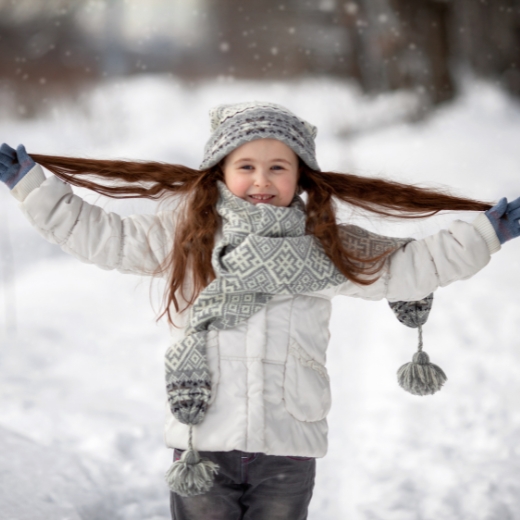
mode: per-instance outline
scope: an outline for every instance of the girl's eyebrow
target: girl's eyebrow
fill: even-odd
[[[254,162],[254,159],[246,158],[240,158],[233,162],[236,163],[234,164],[241,162]],[[291,164],[290,161],[287,160],[282,158],[278,158],[270,160],[270,162],[282,162],[286,163],[290,165]]]
[[[273,159],[272,162],[282,162],[286,163],[290,165],[291,163],[291,162],[285,159],[281,158],[276,158],[278,159]]]

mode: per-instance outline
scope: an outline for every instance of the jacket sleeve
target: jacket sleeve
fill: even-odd
[[[63,250],[84,262],[94,264],[106,270],[116,269],[124,273],[130,273],[153,276],[167,255],[172,244],[174,231],[173,212],[166,212],[155,215],[138,215],[123,218],[116,214],[107,212],[97,206],[89,204],[73,193],[70,185],[53,176],[46,179],[40,166],[36,165],[11,192],[19,200],[22,210],[29,221],[43,237],[52,243],[59,245]]]
[[[365,286],[348,281],[340,285],[336,293],[372,300],[387,299],[391,301],[413,301],[422,299],[438,288],[446,286],[455,281],[467,279],[475,274],[489,263],[491,254],[500,249],[500,244],[487,218],[482,212],[472,224],[461,221],[454,221],[449,228],[423,239],[409,242],[390,255],[383,268],[380,278],[372,284]]]

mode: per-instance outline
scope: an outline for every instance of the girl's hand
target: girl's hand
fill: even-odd
[[[510,203],[508,203],[506,198],[502,198],[495,206],[485,212],[485,214],[490,221],[494,229],[501,244],[513,238],[520,236],[520,197]]]
[[[12,190],[18,183],[35,165],[35,163],[27,153],[23,145],[19,145],[16,150],[15,150],[5,143],[3,143],[0,148],[0,181],[4,182]]]

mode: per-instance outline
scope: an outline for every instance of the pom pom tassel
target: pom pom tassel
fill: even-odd
[[[190,425],[189,449],[184,452],[179,460],[174,462],[165,475],[165,479],[169,487],[173,492],[185,497],[197,495],[205,493],[212,487],[214,480],[214,475],[218,472],[219,466],[211,461],[206,459],[202,459],[197,451],[193,448],[192,441],[192,425]]]
[[[418,351],[414,355],[412,361],[401,366],[397,372],[399,385],[405,390],[415,395],[430,395],[440,390],[447,379],[446,375],[440,367],[434,364],[430,363],[428,354],[422,351],[423,342],[422,341],[422,326],[419,326],[419,344]]]

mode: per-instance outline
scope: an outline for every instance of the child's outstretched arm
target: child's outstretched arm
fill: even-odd
[[[174,225],[171,213],[152,215],[139,215],[123,218],[114,213],[109,213],[97,206],[89,204],[73,193],[70,186],[54,176],[46,178],[40,165],[36,164],[21,145],[15,150],[4,143],[0,148],[0,181],[4,182],[11,190],[12,195],[20,202],[21,209],[34,227],[49,241],[58,245],[65,251],[85,262],[94,264],[105,269],[116,269],[122,272],[149,275],[154,274],[170,250],[174,231]]]
[[[497,205],[485,212],[479,214],[473,223],[454,221],[448,228],[426,238],[409,242],[389,256],[378,280],[370,285],[363,285],[347,282],[339,287],[338,294],[342,294],[374,300],[386,298],[390,301],[413,301],[422,299],[438,288],[448,285],[455,281],[467,279],[475,274],[488,264],[493,253],[497,252],[505,241],[520,235],[520,198],[509,204],[503,198]]]

